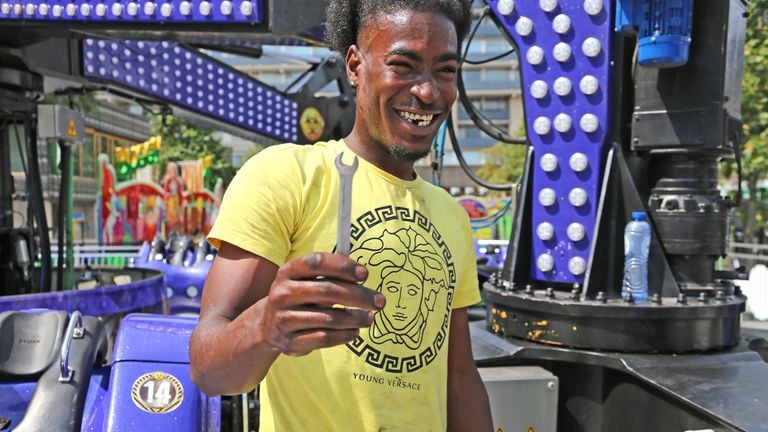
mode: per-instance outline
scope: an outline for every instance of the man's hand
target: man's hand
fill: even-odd
[[[385,298],[381,293],[360,285],[368,276],[367,269],[348,257],[326,253],[314,253],[289,262],[280,267],[268,295],[261,303],[260,319],[262,336],[273,348],[287,355],[304,355],[316,349],[344,344],[354,339],[359,333],[360,328],[369,327],[373,321],[373,313],[384,306]]]

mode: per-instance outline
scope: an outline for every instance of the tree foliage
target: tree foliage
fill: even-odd
[[[215,136],[213,130],[194,125],[183,119],[169,115],[151,115],[150,120],[152,127],[152,132],[162,137],[159,166],[164,168],[168,162],[196,160],[209,156],[213,156],[213,161],[210,168],[211,172],[210,178],[211,184],[206,184],[209,189],[217,177],[222,177],[225,188],[234,176],[235,170],[231,162],[231,149],[223,145]],[[158,181],[165,172],[160,170]]]
[[[527,145],[514,145],[501,142],[498,142],[492,146],[482,150],[484,158],[484,165],[478,169],[477,174],[480,178],[490,183],[497,184],[501,184],[518,183],[521,179],[524,168]],[[524,123],[513,136],[522,137],[526,136]]]

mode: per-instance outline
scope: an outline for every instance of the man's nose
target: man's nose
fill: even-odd
[[[425,104],[431,104],[435,102],[439,96],[440,92],[433,78],[429,77],[429,78],[420,79],[418,82],[413,84],[411,88],[411,94]]]

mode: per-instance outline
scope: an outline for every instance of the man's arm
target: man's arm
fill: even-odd
[[[465,307],[452,310],[449,341],[448,378],[448,431],[454,432],[473,431],[493,431],[491,413],[487,393],[477,370],[472,354],[468,320]]]
[[[303,355],[316,349],[345,343],[355,338],[361,327],[368,327],[372,321],[371,311],[384,307],[384,296],[359,284],[367,277],[367,270],[347,257],[325,253],[314,253],[278,266],[272,262],[224,242],[214,261],[205,283],[201,304],[200,320],[190,340],[191,377],[194,383],[208,395],[243,393],[252,389],[263,379],[272,364],[280,354]],[[335,304],[349,306],[357,309],[330,308]]]

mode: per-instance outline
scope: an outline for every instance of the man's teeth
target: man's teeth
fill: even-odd
[[[419,126],[424,127],[428,126],[431,122],[435,114],[417,114],[405,111],[398,111],[399,115],[403,118],[407,120],[412,123],[416,123]]]

